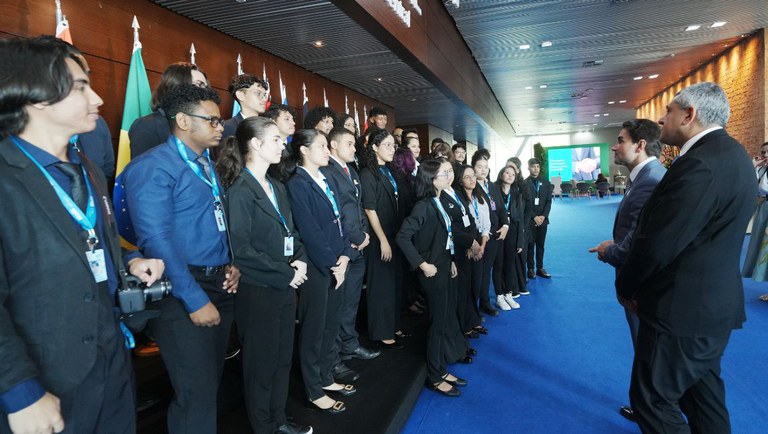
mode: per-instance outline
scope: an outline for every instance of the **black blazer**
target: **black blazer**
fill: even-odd
[[[674,336],[717,336],[740,327],[745,320],[744,299],[739,263],[746,227],[754,209],[757,187],[750,158],[740,144],[721,129],[706,134],[684,155],[673,164],[659,183],[644,207],[627,257],[617,277],[616,287],[622,298],[636,298],[641,319],[655,329]]]
[[[448,231],[445,222],[432,197],[422,199],[415,204],[411,213],[404,221],[396,236],[396,241],[412,268],[416,269],[423,261],[438,266],[450,263],[451,257],[450,252],[446,247],[448,236]]]
[[[473,243],[478,237],[477,229],[475,221],[466,205],[444,190],[440,195],[440,200],[444,208],[450,217],[455,246],[455,255],[464,255],[466,250],[470,249]],[[468,216],[469,226],[464,226],[464,215]]]
[[[287,192],[282,184],[268,176],[274,188],[279,208],[294,239],[294,254],[290,258],[284,255],[284,238],[288,235],[271,201],[257,180],[251,175],[243,170],[227,191],[226,203],[232,250],[235,263],[242,273],[241,281],[250,285],[292,290],[289,285],[295,274],[294,269],[289,264],[295,260],[308,261],[305,250],[294,224]]]
[[[517,248],[522,248],[527,242],[523,237],[527,222],[524,217],[525,213],[525,199],[517,193],[517,192],[512,185],[510,188],[511,199],[509,198],[509,194],[504,194],[503,190],[499,187],[502,194],[502,207],[506,212],[510,225],[510,231],[515,230],[517,234]],[[507,202],[509,199],[509,206],[507,206]]]
[[[171,134],[169,122],[162,108],[150,114],[135,120],[131,126],[128,132],[130,142],[131,158],[132,160],[150,149],[168,140],[168,136]]]
[[[339,228],[332,206],[325,193],[306,171],[298,166],[295,173],[286,184],[290,199],[292,212],[294,220],[306,249],[309,258],[318,270],[325,276],[330,275],[330,268],[334,266],[340,256],[345,255],[351,258],[354,253],[346,234],[340,235]],[[332,179],[327,179],[333,194],[338,198],[338,187]]]
[[[530,203],[532,210],[529,222],[529,224],[533,224],[533,218],[542,214],[545,218],[543,224],[549,224],[548,216],[550,212],[552,200],[552,186],[549,181],[538,177],[539,185],[538,193],[535,184],[535,179],[529,176],[525,181],[529,189]],[[538,196],[539,200],[539,204],[535,206],[535,200]]]
[[[108,291],[99,288],[95,282],[85,255],[85,245],[77,226],[64,208],[43,174],[16,146],[9,137],[0,142],[0,202],[4,208],[0,222],[0,350],[0,394],[26,380],[36,376],[45,389],[58,396],[80,383],[93,366],[97,353],[96,337],[99,333],[99,310],[112,305],[113,301]],[[105,197],[98,201],[104,221],[105,240],[114,260],[120,260],[119,247],[114,226],[110,225],[103,204],[109,204],[104,177],[99,170],[89,170],[97,195]]]
[[[402,220],[399,200],[396,200],[394,188],[387,176],[380,173],[378,169],[365,168],[360,172],[363,209],[376,211],[385,235],[389,238],[394,237],[399,229]],[[398,185],[398,194],[403,191]],[[390,238],[389,242],[393,242]]]
[[[229,119],[224,123],[224,130],[223,130],[220,142],[222,144],[231,136],[235,134],[237,129],[239,125],[244,119],[242,112]]]
[[[352,167],[348,165],[350,176],[347,176],[342,167],[338,162],[331,157],[328,166],[321,168],[321,172],[328,178],[333,180],[338,188],[337,200],[339,201],[340,212],[342,219],[344,230],[352,244],[359,245],[365,240],[366,233],[369,231],[367,218],[364,213],[361,200],[361,191],[360,179],[356,170]],[[355,250],[355,257],[362,255],[362,252]]]

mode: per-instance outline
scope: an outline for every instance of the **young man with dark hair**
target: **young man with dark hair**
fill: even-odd
[[[305,129],[315,129],[328,135],[334,127],[336,116],[335,112],[331,108],[320,106],[318,106],[308,111],[303,123]]]
[[[225,122],[222,137],[222,141],[235,134],[237,127],[242,120],[254,116],[258,116],[265,112],[266,104],[269,95],[268,86],[264,80],[254,75],[248,74],[242,74],[237,76],[233,77],[228,87],[228,91],[232,98],[239,103],[241,109],[239,113]]]
[[[105,178],[86,156],[70,144],[70,137],[95,129],[102,100],[90,87],[87,64],[77,48],[52,37],[0,40],[0,136],[4,138],[0,144],[0,202],[4,206],[0,224],[0,394],[0,432],[136,432],[131,363],[114,311],[116,291],[120,282],[123,260],[130,272],[150,285],[163,274],[163,261],[141,258],[137,252],[122,258]]]
[[[217,392],[233,317],[233,294],[237,288],[240,274],[232,262],[222,201],[224,192],[209,158],[209,149],[219,144],[224,126],[218,109],[219,97],[213,88],[182,84],[170,89],[163,100],[163,109],[168,116],[172,133],[165,142],[130,163],[122,174],[126,196],[126,203],[139,248],[144,252],[163,259],[167,265],[166,274],[173,286],[173,294],[152,306],[162,314],[149,322],[150,329],[159,347],[176,394],[168,410],[168,433],[201,432],[216,433]]]
[[[532,217],[529,224],[530,232],[528,241],[527,260],[527,275],[529,279],[534,279],[537,275],[544,278],[551,278],[551,275],[544,268],[543,260],[544,254],[544,246],[549,222],[548,217],[551,208],[552,196],[552,186],[549,181],[540,177],[541,168],[539,159],[531,158],[528,162],[530,176],[526,179],[526,183],[529,189],[532,206]],[[537,270],[534,273],[534,264]]]
[[[368,111],[368,120],[369,126],[374,126],[380,129],[386,129],[388,118],[386,110],[380,107],[374,107]]]
[[[283,143],[287,143],[289,138],[294,134],[296,129],[295,126],[296,113],[294,109],[286,105],[280,104],[271,104],[269,108],[264,112],[262,116],[272,119],[277,124]]]

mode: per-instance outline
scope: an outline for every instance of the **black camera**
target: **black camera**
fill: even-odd
[[[145,310],[147,302],[151,302],[160,300],[170,294],[172,286],[168,279],[162,278],[158,280],[150,286],[148,286],[135,276],[124,273],[122,277],[122,287],[118,289],[117,294],[118,303],[122,313],[127,315]]]

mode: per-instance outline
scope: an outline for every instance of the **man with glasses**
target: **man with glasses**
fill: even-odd
[[[166,141],[131,162],[123,173],[127,207],[141,252],[165,260],[166,274],[173,286],[172,295],[150,307],[161,312],[159,317],[150,321],[149,327],[159,346],[176,395],[168,408],[168,430],[170,434],[191,432],[216,433],[217,392],[233,317],[233,294],[237,288],[240,272],[233,266],[222,203],[223,190],[211,163],[209,148],[219,145],[224,124],[217,105],[221,100],[214,89],[187,84],[181,84],[170,89],[163,101],[163,109],[169,119],[171,134]]]
[[[265,112],[267,99],[269,94],[267,85],[265,81],[258,77],[250,74],[241,74],[233,78],[230,83],[228,90],[233,99],[239,104],[241,109],[239,113],[224,123],[224,130],[221,138],[222,142],[235,133],[240,122],[245,119],[254,116],[258,116]]]

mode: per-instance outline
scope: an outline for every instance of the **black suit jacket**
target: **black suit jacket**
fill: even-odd
[[[473,243],[478,237],[477,227],[474,219],[469,211],[468,207],[450,193],[443,191],[441,193],[440,200],[444,208],[450,217],[455,246],[455,255],[465,255],[466,250],[470,249]],[[466,215],[469,225],[464,225],[464,216]]]
[[[747,224],[754,210],[757,191],[751,159],[740,144],[721,129],[708,133],[671,166],[645,205],[627,258],[617,277],[616,288],[623,298],[636,298],[641,319],[660,332],[677,336],[718,336],[740,327],[745,320],[743,287],[739,271],[740,254]]]
[[[93,366],[97,353],[96,337],[99,333],[99,310],[113,305],[108,291],[96,285],[85,255],[85,243],[77,226],[64,208],[43,174],[16,146],[11,139],[7,138],[0,143],[0,201],[4,210],[0,223],[0,367],[0,394],[26,380],[36,376],[48,391],[58,395],[79,384]],[[105,221],[106,243],[116,260],[120,256],[114,228]],[[98,196],[107,196],[103,175],[97,170],[89,170]]]
[[[530,216],[529,225],[533,225],[533,217],[544,215],[545,219],[543,224],[549,224],[548,216],[550,212],[552,200],[552,191],[553,189],[551,183],[547,180],[540,178],[536,178],[528,177],[525,181],[529,189],[530,203],[532,207],[532,211]],[[540,184],[537,192],[535,180],[538,179]],[[539,198],[539,203],[537,206],[535,203],[536,198]]]
[[[438,266],[450,262],[451,258],[450,253],[446,248],[448,237],[447,226],[436,205],[433,198],[425,198],[415,204],[411,213],[404,221],[396,236],[397,244],[413,269],[417,268],[423,261]]]
[[[306,171],[299,166],[295,173],[288,181],[286,185],[290,198],[293,217],[307,251],[308,256],[317,269],[325,276],[330,275],[330,268],[334,266],[340,256],[344,255],[351,258],[354,253],[346,234],[340,235],[339,228],[332,206],[325,193]],[[332,179],[327,179],[334,196],[338,196],[338,188]]]
[[[130,142],[131,158],[132,160],[150,149],[168,140],[168,136],[171,134],[169,122],[162,108],[150,114],[137,119],[133,123],[128,132]]]
[[[270,199],[256,179],[244,170],[235,180],[227,191],[226,203],[232,249],[235,263],[242,273],[241,280],[250,285],[291,290],[290,285],[296,271],[289,264],[295,260],[308,261],[305,250],[294,224],[289,199],[284,186],[277,181],[268,177],[273,186],[280,211],[294,239],[294,254],[290,257],[284,256],[284,239],[288,235]]]
[[[338,187],[337,194],[344,230],[352,244],[359,245],[365,240],[366,233],[369,231],[367,218],[364,213],[361,200],[361,188],[360,179],[356,170],[352,167],[348,165],[350,176],[347,176],[342,166],[335,160],[331,156],[328,166],[321,168],[321,172],[328,178],[333,180]],[[361,256],[362,252],[355,250],[355,256],[350,259]]]
[[[241,112],[236,115],[225,122],[224,129],[222,134],[220,143],[222,144],[231,136],[235,134],[237,129],[239,125],[244,119],[242,112]]]

